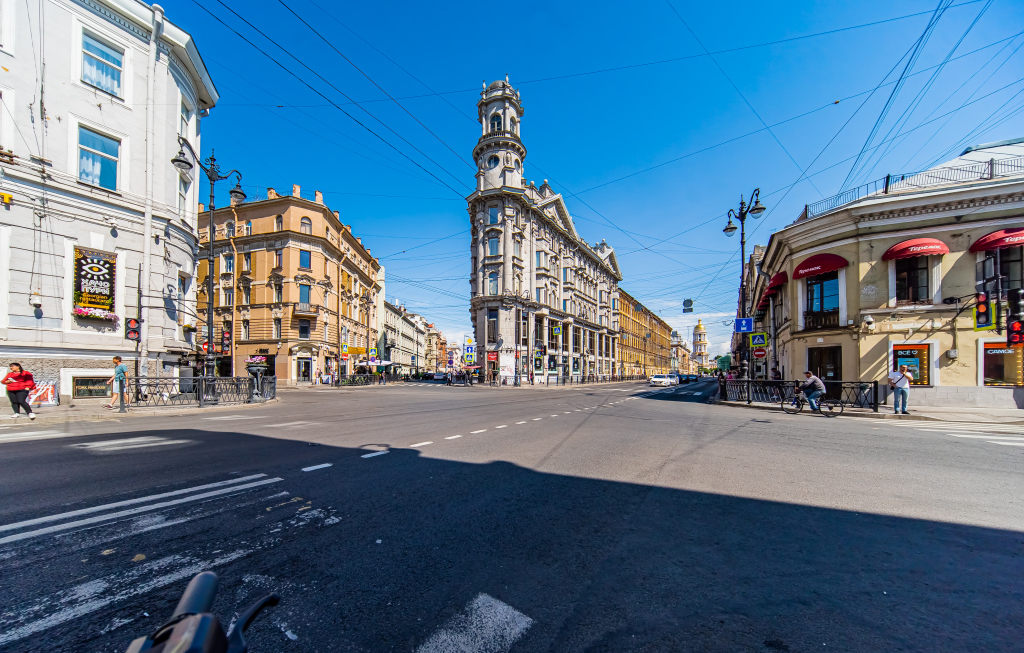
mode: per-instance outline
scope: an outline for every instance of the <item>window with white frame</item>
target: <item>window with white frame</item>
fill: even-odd
[[[222,257],[222,273],[234,273],[234,256],[230,254],[223,254]]]
[[[79,180],[89,184],[116,191],[118,184],[118,167],[121,141],[117,139],[101,134],[85,127],[79,126]]]
[[[191,184],[184,176],[179,176],[178,195],[178,208],[180,217],[185,218],[187,213],[188,199]]]
[[[222,306],[234,306],[234,288],[222,288]]]
[[[82,47],[83,55],[82,82],[118,97],[121,97],[122,88],[121,79],[123,67],[124,50],[120,48],[104,42],[84,31]]]
[[[180,109],[180,114],[179,135],[185,139],[189,139],[189,127],[191,120],[192,112],[187,105],[183,102]]]

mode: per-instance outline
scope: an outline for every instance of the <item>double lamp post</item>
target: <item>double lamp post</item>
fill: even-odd
[[[732,237],[738,229],[733,221],[734,217],[740,224],[739,230],[741,234],[741,280],[740,317],[744,318],[748,317],[746,293],[746,280],[745,267],[747,263],[745,253],[745,221],[749,215],[756,219],[766,210],[759,200],[760,189],[756,188],[751,195],[751,205],[747,205],[742,195],[738,213],[731,208],[728,213],[728,223],[723,231],[727,236]],[[740,364],[740,378],[747,378],[749,366],[748,349],[745,345],[741,343],[742,360]]]

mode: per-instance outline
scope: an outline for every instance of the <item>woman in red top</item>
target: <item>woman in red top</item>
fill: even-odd
[[[36,417],[28,400],[29,392],[36,387],[32,374],[24,370],[20,363],[11,363],[9,372],[0,382],[6,386],[8,396],[14,411],[12,418],[20,418],[20,410],[23,406],[30,420]]]

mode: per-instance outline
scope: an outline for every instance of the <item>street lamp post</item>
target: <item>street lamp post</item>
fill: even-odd
[[[756,220],[766,210],[759,200],[759,187],[751,195],[752,205],[748,206],[745,202],[742,194],[738,213],[731,208],[728,213],[728,223],[722,231],[729,237],[733,236],[738,229],[733,222],[734,217],[740,222],[741,244],[741,317],[748,317],[747,313],[745,268],[746,264],[745,247],[745,221],[749,214]],[[747,348],[741,344],[741,349],[743,356],[741,363],[740,378],[746,378],[749,365]]]
[[[199,157],[186,139],[178,135],[178,143],[181,148],[187,148],[198,165],[205,173],[208,179],[210,189],[209,206],[209,226],[207,256],[208,267],[207,286],[207,349],[205,359],[207,376],[214,376],[214,335],[213,331],[214,311],[213,299],[214,285],[214,242],[215,236],[214,213],[214,186],[217,181],[228,179],[232,174],[237,176],[236,186],[229,191],[231,199],[241,202],[245,200],[246,196],[240,185],[241,175],[237,170],[232,170],[225,175],[221,175],[212,150],[205,163],[199,161]],[[193,164],[180,148],[178,153],[171,161],[176,168],[184,172],[191,171]]]

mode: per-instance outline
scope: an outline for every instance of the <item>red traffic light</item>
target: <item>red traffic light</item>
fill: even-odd
[[[1024,345],[1024,322],[1017,320],[1008,322],[1007,345],[1012,346]]]
[[[980,292],[976,293],[976,300],[979,305],[985,302],[987,302],[987,293],[985,292]]]
[[[140,325],[140,321],[135,318],[126,318],[126,328],[128,329],[135,330],[139,329]]]

